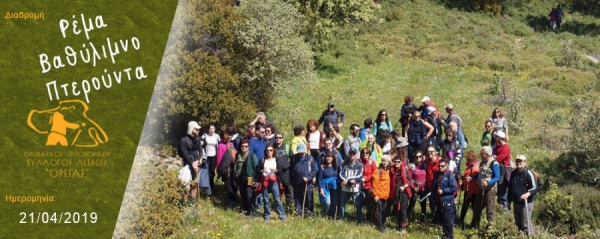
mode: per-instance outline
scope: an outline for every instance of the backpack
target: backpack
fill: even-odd
[[[493,168],[494,162],[497,163],[498,163],[500,171],[500,179],[499,179],[497,184],[499,185],[504,183],[504,178],[506,174],[506,170],[505,165],[500,163],[495,159],[493,159],[491,165]]]
[[[537,187],[536,191],[539,192],[542,188],[542,184],[543,186],[541,178],[539,176],[533,169],[527,168],[527,170],[531,171],[534,176],[535,184],[536,182]],[[528,186],[527,184],[526,186]]]

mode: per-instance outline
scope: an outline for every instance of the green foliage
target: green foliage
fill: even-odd
[[[319,48],[323,49],[331,43],[331,39],[335,34],[336,31],[352,24],[356,32],[358,25],[353,24],[369,22],[371,20],[375,19],[375,11],[380,7],[371,0],[310,0],[306,1],[302,0],[286,0],[295,6],[307,19],[304,31],[305,38]]]
[[[253,88],[252,99],[259,104],[258,108],[267,109],[270,105],[273,94],[270,93],[278,83],[294,80],[299,81],[306,81],[312,77],[313,61],[313,54],[309,44],[305,43],[299,34],[302,27],[302,16],[293,6],[288,3],[276,0],[250,0],[242,1],[239,10],[240,14],[245,20],[234,25],[237,42],[245,49],[242,55],[246,60],[241,75],[242,80],[249,83],[249,87]]]
[[[539,223],[552,229],[552,233],[559,236],[567,235],[582,232],[589,235],[588,228],[596,229],[600,228],[600,205],[597,203],[600,198],[600,191],[596,189],[578,184],[573,184],[559,187],[555,184],[551,184],[549,190],[536,200],[535,208],[537,217]]]
[[[163,238],[171,236],[179,230],[178,226],[181,222],[183,215],[177,204],[181,196],[182,188],[177,179],[177,168],[170,165],[165,164],[161,158],[153,155],[151,148],[143,147],[138,149],[134,162],[136,171],[132,171],[129,180],[118,221],[120,226],[116,229],[114,238]]]
[[[559,66],[570,67],[575,68],[579,68],[581,63],[581,58],[578,52],[574,43],[570,38],[569,40],[563,41],[560,42],[560,47],[559,49],[562,55],[562,58],[556,60],[556,65]]]

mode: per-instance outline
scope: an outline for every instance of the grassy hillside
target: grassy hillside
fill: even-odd
[[[468,149],[477,150],[484,123],[495,106],[501,106],[509,120],[510,142],[513,154],[525,154],[533,165],[555,159],[565,149],[558,137],[570,133],[565,128],[571,100],[589,93],[597,93],[600,67],[597,63],[600,45],[596,26],[600,19],[567,11],[563,28],[555,32],[548,29],[546,17],[553,4],[533,6],[526,5],[519,9],[507,9],[507,15],[499,17],[484,13],[458,11],[425,0],[383,2],[379,22],[369,23],[356,35],[349,31],[340,33],[327,52],[320,52],[317,71],[320,76],[312,82],[299,82],[278,88],[275,106],[266,114],[290,140],[293,124],[305,124],[309,119],[318,117],[331,98],[337,109],[346,113],[346,123],[342,133],[347,136],[349,123],[362,124],[363,118],[374,117],[380,109],[386,109],[394,122],[398,119],[404,96],[411,93],[418,102],[424,96],[428,95],[439,108],[451,102],[464,121],[465,131],[470,141]],[[380,234],[373,225],[356,226],[351,222],[331,222],[319,218],[303,219],[288,215],[288,222],[272,221],[266,224],[259,218],[249,220],[233,211],[226,211],[203,200],[200,206],[183,211],[185,216],[179,232],[173,236],[180,238],[214,237],[221,238],[311,238],[322,237],[349,238],[396,237],[392,222],[388,222],[388,233]],[[436,238],[442,234],[438,227],[411,222],[408,238]],[[456,238],[476,237],[474,231],[456,229]],[[511,225],[512,214],[501,214],[498,220]],[[506,98],[497,90],[499,86],[505,85]]]

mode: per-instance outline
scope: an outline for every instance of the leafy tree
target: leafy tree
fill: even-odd
[[[567,138],[568,147],[572,157],[567,159],[567,165],[571,166],[571,172],[577,175],[580,182],[589,185],[600,186],[600,150],[600,123],[598,117],[600,114],[600,100],[595,94],[591,94],[583,98],[574,100],[569,120],[572,132]]]
[[[328,45],[330,39],[334,34],[337,29],[341,29],[353,23],[358,23],[367,22],[375,18],[374,12],[379,9],[379,5],[375,4],[373,0],[286,0],[295,6],[307,19],[304,30],[305,38],[316,46],[320,47]],[[356,25],[354,30],[357,30]]]
[[[302,21],[303,17],[291,4],[277,0],[246,0],[241,2],[239,13],[244,18],[244,22],[236,22],[235,27],[236,42],[244,49],[239,55],[245,59],[245,65],[240,68],[240,75],[243,81],[251,91],[252,98],[260,109],[265,109],[269,107],[273,96],[270,92],[274,89],[275,85],[289,81],[304,81],[312,77],[313,61],[313,54],[310,47],[299,34],[302,27]]]

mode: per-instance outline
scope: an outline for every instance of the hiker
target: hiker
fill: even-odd
[[[257,215],[255,202],[256,198],[254,195],[255,188],[257,187],[257,183],[254,183],[255,169],[258,162],[256,155],[249,150],[249,139],[243,139],[240,146],[241,150],[237,153],[234,168],[234,186],[238,187],[240,192],[242,208],[242,214],[252,217],[256,217]]]
[[[317,159],[317,166],[318,166],[325,161],[325,156],[330,152],[332,152],[336,157],[337,165],[340,166],[342,165],[342,157],[340,152],[334,148],[333,143],[331,140],[332,139],[326,139],[325,142],[325,147],[318,156]]]
[[[370,159],[374,161],[376,164],[380,164],[381,160],[381,158],[383,155],[381,148],[375,141],[375,137],[372,133],[368,133],[367,140],[362,142],[359,148],[360,151],[364,148],[365,148],[369,149],[370,155]]]
[[[435,215],[442,224],[443,232],[442,238],[453,239],[453,229],[455,217],[455,205],[454,194],[458,187],[458,186],[453,173],[448,168],[447,162],[441,161],[439,164],[439,170],[435,174],[432,182],[431,195],[435,200],[437,205]]]
[[[428,144],[436,145],[440,143],[442,139],[441,139],[443,131],[442,132],[441,116],[437,108],[428,96],[424,96],[421,104],[417,110],[421,112],[421,118],[428,123],[433,126],[434,130],[433,134],[429,136]],[[425,149],[420,149],[423,150]]]
[[[292,187],[290,183],[290,175],[289,171],[291,164],[291,159],[292,155],[291,153],[290,146],[284,143],[283,134],[284,133],[278,132],[275,135],[275,143],[274,145],[276,153],[277,165],[277,169],[276,174],[278,178],[277,179],[282,188],[283,188],[286,200],[286,205],[290,208],[292,208],[293,202]]]
[[[234,146],[234,143],[230,141],[230,135],[228,130],[223,130],[220,134],[220,139],[221,139],[217,148],[217,171],[225,186],[226,194],[226,202],[228,208],[234,208],[237,204],[237,195],[236,197],[237,188],[233,184],[233,180],[231,171],[235,162],[235,158],[237,151]]]
[[[444,128],[449,128],[450,126],[448,125],[452,122],[454,122],[457,124],[458,128],[458,130],[462,131],[463,127],[463,123],[461,118],[455,113],[453,106],[453,104],[447,104],[445,107],[446,112],[448,113],[448,117],[446,119],[440,118],[440,122],[444,125]]]
[[[342,166],[340,171],[341,187],[341,194],[339,206],[339,218],[344,220],[345,216],[345,210],[346,204],[352,196],[355,208],[359,208],[362,203],[362,197],[360,191],[361,182],[363,166],[359,161],[358,156],[358,150],[355,148],[351,148],[349,151],[350,158],[344,162]],[[362,210],[356,210],[356,216],[358,223],[364,223],[364,218]]]
[[[461,210],[458,222],[458,226],[464,227],[465,225],[464,220],[469,207],[474,207],[476,196],[478,192],[478,187],[476,181],[467,181],[465,177],[472,177],[478,173],[479,173],[479,162],[477,159],[477,155],[474,150],[469,150],[466,155],[466,168],[463,175],[463,184],[461,188],[464,192],[463,201],[463,205],[461,206]]]
[[[345,120],[345,117],[344,113],[336,109],[335,109],[334,105],[331,101],[328,105],[328,109],[324,110],[321,115],[318,121],[318,125],[321,125],[323,122],[323,130],[328,136],[329,134],[329,124],[333,124],[333,125],[338,127],[338,129],[342,127]]]
[[[331,151],[324,153],[324,160],[319,166],[317,176],[319,197],[321,205],[322,205],[321,216],[328,216],[335,219],[336,215],[336,211],[337,203],[339,196],[339,190],[337,180],[340,172],[340,168],[338,164],[337,154]]]
[[[511,209],[511,203],[514,203],[514,213],[515,223],[518,229],[524,232],[529,236],[534,236],[534,228],[532,222],[532,216],[535,196],[538,186],[533,172],[526,167],[527,158],[523,155],[516,155],[516,163],[517,167],[511,174],[511,178],[508,187],[509,192],[508,203],[508,208]]]
[[[333,148],[337,150],[341,148],[342,145],[344,140],[340,133],[339,132],[339,128],[338,128],[332,124],[330,124],[329,137],[327,138],[331,140],[333,144]]]
[[[480,171],[472,176],[467,176],[466,179],[467,183],[476,180],[479,192],[476,196],[474,207],[472,220],[469,226],[471,228],[479,228],[479,223],[484,206],[486,209],[487,221],[492,224],[495,220],[496,196],[498,189],[497,185],[500,178],[500,170],[499,163],[492,157],[492,150],[490,146],[483,146],[480,152],[480,156],[482,160],[480,164]]]
[[[292,155],[294,155],[298,153],[297,148],[300,144],[304,144],[306,148],[308,145],[308,141],[307,141],[305,136],[304,135],[304,127],[301,125],[295,125],[293,129],[294,136],[291,141],[291,147]]]
[[[256,127],[257,125],[261,125],[264,127],[273,125],[273,123],[267,120],[264,112],[258,112],[254,120],[249,123],[250,126]]]
[[[231,125],[226,128],[226,129],[230,136],[229,140],[233,143],[233,147],[234,146],[236,151],[240,151],[241,150],[240,147],[242,137],[239,135],[237,127],[233,125]]]
[[[296,209],[298,214],[304,216],[305,214],[310,217],[313,213],[313,186],[312,182],[317,173],[317,166],[313,157],[307,153],[306,144],[299,144],[297,147],[297,154],[293,156],[292,169],[290,176],[293,187],[293,191]]]
[[[200,163],[201,153],[200,138],[198,137],[199,131],[201,128],[196,121],[189,121],[187,128],[187,134],[180,141],[178,149],[179,156],[181,157],[183,162],[183,166],[189,167],[191,173],[192,179],[188,187],[187,185],[184,193],[182,193],[182,205],[193,205],[195,203],[198,190],[198,180],[199,168],[198,164]],[[191,198],[188,204],[188,196]]]
[[[509,140],[508,133],[508,128],[507,121],[504,116],[504,115],[499,107],[496,107],[492,113],[491,117],[488,119],[493,122],[494,128],[494,132],[500,131],[504,132],[507,141]]]
[[[504,169],[500,168],[501,172],[504,172],[503,178],[501,178],[499,182],[497,196],[498,194],[498,203],[502,205],[506,211],[508,209],[508,195],[507,186],[510,179],[510,175],[512,171],[512,165],[511,150],[506,140],[505,134],[501,131],[496,131],[495,136],[496,148],[494,149],[493,154],[498,163],[500,167],[504,167]]]
[[[269,125],[265,126],[265,135],[264,137],[266,145],[273,145],[275,142],[275,135],[276,129],[274,125]]]
[[[249,150],[254,154],[255,154],[258,159],[260,159],[264,157],[264,151],[266,147],[266,142],[264,138],[265,132],[266,134],[265,128],[264,126],[259,124],[255,128],[255,132],[254,136],[249,139],[249,144],[250,148]]]
[[[426,174],[425,191],[429,192],[433,192],[435,190],[432,184],[434,177],[434,173],[439,170],[439,165],[441,158],[437,155],[437,151],[433,146],[429,146],[426,151],[427,152],[426,159]],[[430,210],[432,215],[433,215],[437,207],[434,200],[435,193],[430,193],[432,194],[428,197]],[[436,218],[432,218],[432,222],[436,222]]]
[[[389,133],[390,132],[394,129],[393,128],[391,121],[390,121],[386,110],[383,109],[378,112],[377,117],[374,123],[373,130],[373,134],[375,135],[377,143],[381,144],[382,140],[381,134],[377,133],[382,131],[386,129]]]
[[[421,117],[421,113],[417,111],[413,114],[412,118],[407,126],[405,136],[408,140],[410,147],[409,151],[409,155],[418,150],[425,151],[427,147],[429,141],[428,139],[433,135],[434,129],[432,125],[425,121]]]
[[[310,151],[310,155],[315,159],[317,159],[319,154],[324,147],[325,147],[324,143],[326,138],[327,138],[325,132],[322,131],[318,129],[319,125],[319,124],[316,120],[312,119],[311,119],[307,122],[306,127],[309,130],[306,134],[306,140],[308,143],[307,147],[308,146]]]
[[[363,121],[363,125],[364,127],[360,129],[359,133],[359,137],[361,140],[361,142],[364,142],[367,138],[367,136],[370,132],[371,134],[371,129],[373,125],[373,122],[371,118],[367,118]]]
[[[262,183],[262,189],[261,193],[264,206],[264,220],[268,222],[270,219],[270,207],[269,192],[271,193],[274,201],[276,210],[279,216],[282,221],[286,221],[286,217],[285,213],[280,196],[279,185],[276,174],[278,166],[276,157],[275,150],[274,146],[268,145],[265,149],[264,153],[265,157],[261,159],[261,163],[259,163],[258,171],[261,173],[257,175],[257,182]]]
[[[561,27],[562,21],[564,17],[564,13],[560,4],[559,4],[555,10],[556,14],[556,26],[558,30]]]
[[[352,124],[349,129],[350,133],[344,141],[342,155],[343,153],[343,159],[345,160],[349,158],[348,151],[349,153],[350,148],[359,148],[362,141],[361,140],[359,136],[360,129],[359,125],[355,124]]]
[[[392,192],[394,195],[394,207],[397,208],[396,221],[396,226],[397,230],[401,233],[405,233],[407,228],[408,220],[408,207],[410,199],[413,195],[411,185],[413,185],[412,177],[409,172],[407,159],[403,148],[398,153],[393,160],[394,164],[391,170],[392,178]]]
[[[391,157],[388,155],[384,155],[382,158],[382,162],[377,169],[372,175],[372,190],[373,200],[376,206],[375,212],[375,216],[377,223],[378,228],[382,233],[385,232],[385,224],[388,214],[386,210],[388,202],[388,198],[390,197],[390,191],[391,175],[390,171],[391,165]]]
[[[246,134],[243,138],[243,139],[247,139],[250,140],[253,136],[254,138],[255,134],[256,126],[254,125],[248,125],[246,129]]]
[[[217,146],[221,140],[218,134],[215,133],[215,127],[212,123],[208,127],[207,132],[202,136],[204,149],[205,154],[208,165],[209,179],[209,183],[211,192],[215,193],[215,187],[214,182],[217,163]]]
[[[371,152],[370,152],[369,148],[361,148],[360,151],[360,162],[363,166],[361,182],[361,194],[364,199],[357,209],[358,210],[362,211],[362,207],[365,206],[367,211],[366,215],[368,220],[372,219],[374,215],[374,202],[372,196],[372,183],[371,178],[373,173],[377,168],[376,162],[370,159]]]
[[[401,108],[400,111],[400,117],[398,122],[400,122],[401,123],[402,135],[404,134],[406,126],[408,125],[410,119],[415,111],[418,109],[416,105],[413,104],[414,98],[412,95],[408,95],[404,97],[404,103]]]
[[[429,193],[425,190],[426,176],[427,173],[426,170],[425,156],[422,151],[417,150],[415,153],[415,157],[414,164],[410,166],[413,182],[414,180],[414,187],[413,185],[414,191],[413,196],[410,201],[408,208],[408,213],[413,213],[416,203],[417,199],[422,199]],[[425,220],[426,206],[426,200],[422,200],[424,201],[420,201],[420,220],[423,221]]]
[[[552,8],[551,11],[548,16],[549,16],[550,20],[550,26],[552,30],[555,30],[557,27],[557,22],[558,18],[556,10],[556,8]]]
[[[493,139],[493,135],[494,131],[493,122],[490,120],[486,120],[485,125],[485,130],[483,134],[480,142],[481,146],[490,146],[493,148],[495,148],[495,143]]]
[[[388,155],[392,152],[390,151],[395,148],[396,143],[394,139],[392,137],[390,133],[386,130],[382,130],[379,134],[381,138],[381,143],[380,141],[379,145],[382,150],[382,154],[384,155]]]
[[[442,152],[442,156],[447,156],[450,161],[452,161],[451,166],[449,164],[449,169],[454,172],[455,171],[460,172],[460,167],[457,165],[460,165],[463,152],[463,150],[459,142],[456,138],[456,132],[452,128],[448,128],[445,132],[446,138],[437,147],[438,151]],[[451,123],[454,124],[454,122]]]
[[[407,139],[405,137],[401,137],[404,135],[398,130],[396,129],[391,132],[393,142],[395,142],[395,146],[393,147],[399,148],[397,147],[404,148],[405,148],[406,156],[408,158],[410,162],[413,162],[414,161],[413,157],[409,157],[408,150],[408,148],[406,148],[409,144]]]

